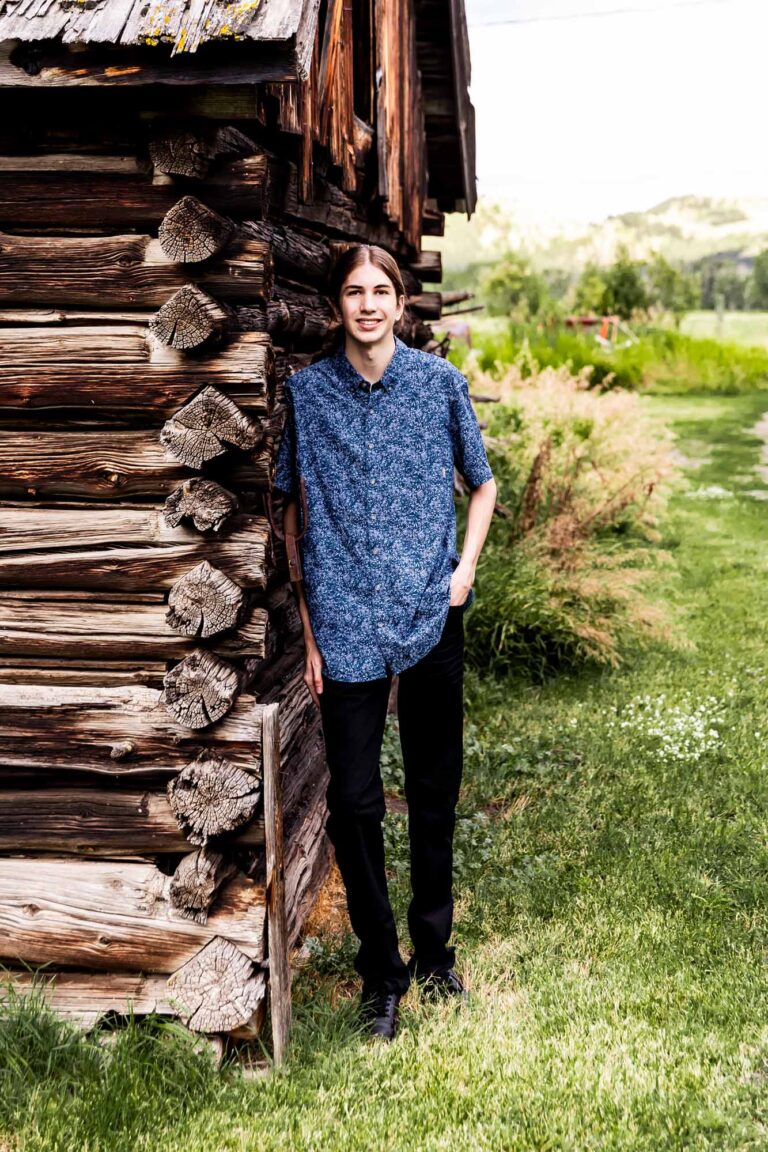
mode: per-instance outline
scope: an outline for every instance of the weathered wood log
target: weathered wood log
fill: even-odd
[[[164,425],[160,434],[160,441],[176,458],[189,467],[201,468],[204,464],[227,451],[230,446],[246,450],[256,449],[264,437],[263,425],[245,414],[235,402],[212,387],[206,387]]]
[[[423,292],[418,295],[411,296],[409,300],[409,307],[416,315],[424,319],[431,320],[435,320],[440,319],[443,301],[441,292]]]
[[[263,714],[263,768],[266,877],[266,898],[268,913],[269,982],[274,1062],[279,1065],[285,1057],[291,1021],[291,978],[288,957],[288,946],[283,833],[283,805],[280,762],[281,758],[279,704],[267,704]]]
[[[13,413],[7,410],[52,407],[63,409],[87,409],[91,419],[108,412],[111,419],[122,420],[151,417],[153,422],[172,415],[205,386],[219,388],[253,417],[268,417],[273,383],[273,355],[269,338],[257,332],[234,335],[223,348],[191,357],[153,341],[144,328],[128,325],[87,328],[33,328],[5,329],[0,332],[0,353],[4,367],[3,385],[0,391],[0,420]]]
[[[55,858],[0,858],[0,959],[35,964],[47,963],[115,971],[173,972],[219,935],[233,942],[255,962],[264,959],[265,911],[263,887],[241,874],[226,884],[204,926],[184,918],[173,908],[169,896],[171,879],[150,864]]]
[[[201,289],[193,285],[185,285],[168,300],[150,321],[149,328],[153,336],[168,346],[187,351],[221,341],[232,324],[233,314]]]
[[[56,1013],[70,1020],[84,1030],[92,1029],[102,1017],[114,1014],[139,1017],[147,1015],[176,1016],[179,1010],[179,1000],[168,989],[166,976],[149,974],[52,971],[46,968],[36,972],[8,970],[0,973],[0,983],[10,983],[20,995],[29,995],[34,989]],[[262,1009],[266,1000],[266,975],[260,972],[255,976],[262,984]]]
[[[422,281],[432,283],[441,282],[443,278],[442,257],[439,251],[423,250],[415,260],[411,260],[408,266],[411,272]]]
[[[244,771],[217,754],[203,752],[176,777],[168,783],[167,793],[172,812],[185,836],[192,844],[205,845],[211,837],[216,838],[233,832],[252,821],[261,802],[262,790],[259,778],[255,775]]]
[[[247,1025],[257,1012],[264,996],[263,974],[254,969],[253,954],[242,950],[230,940],[219,937],[211,941],[191,960],[168,979],[168,991],[181,1006],[179,1012],[187,1027],[198,1032],[225,1032]]]
[[[277,220],[243,222],[241,232],[259,242],[270,250],[277,270],[282,275],[300,283],[325,281],[330,271],[332,263],[331,249],[327,240],[320,234],[315,234]]]
[[[204,638],[214,636],[236,626],[243,612],[245,601],[244,590],[219,569],[214,568],[205,559],[179,579],[170,589],[166,622],[172,630],[184,636]]]
[[[160,777],[177,774],[200,750],[213,746],[226,753],[227,759],[249,771],[259,767],[261,751],[261,706],[245,692],[236,701],[230,713],[211,731],[195,731],[175,722],[160,701],[161,690],[136,685],[102,688],[86,685],[13,684],[0,684],[0,704],[3,708],[0,735],[0,766],[8,772],[15,768],[104,773],[116,777]]]
[[[18,505],[0,506],[0,587],[10,588],[94,589],[135,591],[167,589],[193,566],[205,559],[244,587],[265,589],[271,560],[271,535],[268,521],[263,517],[239,514],[231,518],[215,537],[205,539],[193,527],[167,527],[161,509],[117,506],[109,509],[50,508]]]
[[[164,678],[164,688],[161,701],[176,722],[188,728],[198,729],[207,727],[219,720],[231,709],[243,685],[242,675],[239,669],[210,652],[198,649],[170,670]]]
[[[331,856],[330,845],[325,829],[327,814],[326,794],[329,777],[321,754],[315,762],[315,772],[307,779],[307,787],[286,821],[284,833],[285,853],[285,885],[287,917],[287,933],[290,948],[295,945],[302,926],[328,870]]]
[[[3,818],[0,824],[0,850],[5,853],[33,852],[106,857],[182,853],[189,852],[189,840],[171,811],[167,793],[158,790],[132,791],[115,788],[104,789],[52,786],[3,790]],[[258,812],[253,820],[228,839],[228,847],[261,847],[264,842],[263,817]]]
[[[209,910],[223,884],[237,874],[238,869],[235,863],[209,847],[203,847],[183,857],[176,868],[169,887],[169,896],[171,903],[184,917],[202,924],[206,923]]]
[[[251,139],[235,127],[222,125],[208,129],[205,133],[190,130],[182,125],[173,126],[162,123],[156,125],[149,146],[149,155],[156,171],[189,179],[204,179],[208,174],[212,162],[221,157],[239,157],[251,155],[259,151]]]
[[[189,519],[199,531],[218,531],[227,520],[239,510],[238,498],[213,480],[196,477],[186,481],[169,495],[165,502],[163,513],[166,524],[170,527],[177,527],[183,519]]]
[[[422,234],[425,235],[443,237],[445,232],[445,215],[434,203],[425,206],[422,218]]]
[[[40,156],[5,156],[0,159],[0,227],[38,232],[90,232],[113,231],[128,227],[156,226],[179,199],[179,187],[172,179],[160,182],[153,180],[152,166],[130,156],[110,158],[88,154],[48,154]],[[260,152],[227,165],[207,178],[205,188],[206,205],[227,217],[258,219],[265,214],[268,200],[267,155]]]
[[[0,497],[8,498],[38,497],[42,499],[86,498],[92,500],[165,500],[165,522],[173,528],[186,518],[199,530],[218,529],[237,509],[236,497],[210,478],[190,477],[190,469],[170,456],[160,443],[156,429],[124,430],[105,427],[93,430],[33,431],[26,429],[0,429]],[[270,485],[274,464],[274,448],[266,441],[245,458],[221,459],[208,468],[212,471],[224,470],[227,485],[265,490]]]
[[[203,636],[216,636],[216,651],[226,658],[266,659],[271,649],[269,614],[265,607],[245,607],[244,592],[221,572],[218,583],[207,577],[205,571],[216,572],[205,560],[180,581],[200,570],[201,585],[181,589],[182,602],[174,601],[170,607],[178,626],[169,625],[167,606],[161,593],[134,594],[69,591],[0,591],[0,654],[11,657],[37,656],[67,661],[75,651],[80,659],[113,661],[122,656],[133,661],[183,659],[200,646],[195,627],[201,629]],[[225,627],[235,629],[230,636],[218,636],[217,622],[232,621]]]
[[[159,227],[158,236],[163,251],[167,257],[177,263],[199,263],[220,254],[227,245],[234,231],[232,222],[219,214],[195,197],[186,195],[168,211]]]
[[[444,291],[439,293],[443,307],[451,306],[474,298],[474,292],[463,290],[456,291]]]
[[[122,313],[130,308],[155,307],[164,304],[170,294],[192,281],[219,299],[250,301],[255,297],[268,300],[272,290],[273,264],[269,248],[257,239],[238,231],[225,246],[218,257],[202,266],[180,266],[164,252],[159,240],[146,235],[82,237],[0,235],[0,304],[35,305],[69,307],[95,306],[105,309],[111,304]]]

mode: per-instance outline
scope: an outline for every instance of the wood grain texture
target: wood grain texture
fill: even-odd
[[[174,972],[218,935],[232,942],[253,960],[260,961],[264,958],[265,897],[263,888],[241,874],[226,884],[204,926],[186,919],[173,908],[168,895],[171,879],[151,864],[56,858],[0,858],[0,959],[33,964],[47,963],[116,971]]]

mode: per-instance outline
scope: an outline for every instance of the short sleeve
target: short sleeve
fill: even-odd
[[[298,498],[299,492],[298,474],[296,462],[296,442],[294,409],[290,391],[286,384],[285,388],[286,406],[286,412],[276,465],[274,487],[279,491],[293,497]]]
[[[451,430],[454,461],[457,468],[473,490],[494,477],[488,461],[479,423],[470,399],[467,380],[458,369],[454,369],[451,375],[453,385]]]

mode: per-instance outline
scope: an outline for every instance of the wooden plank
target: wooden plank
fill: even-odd
[[[31,496],[43,499],[81,498],[109,501],[119,499],[136,501],[163,500],[185,480],[198,474],[168,455],[160,442],[157,429],[122,430],[108,426],[92,430],[51,432],[0,428],[0,496],[16,499]],[[230,488],[269,488],[274,466],[273,444],[266,442],[263,447],[233,461],[229,455],[211,463],[206,473]]]
[[[38,852],[106,857],[190,852],[191,845],[177,824],[164,791],[80,788],[2,790],[3,819],[0,828],[0,851],[4,853]],[[264,822],[261,813],[243,830],[226,838],[227,848],[263,846],[264,842]]]
[[[203,750],[214,749],[238,766],[252,772],[260,770],[263,706],[247,693],[239,696],[229,713],[221,721],[205,730],[191,730],[175,722],[160,701],[161,689],[132,684],[103,687],[92,684],[0,683],[0,777],[11,780],[16,772],[25,778],[38,772],[95,773],[122,779],[164,779],[177,774]]]
[[[201,645],[196,638],[179,635],[170,629],[166,621],[168,607],[161,593],[130,597],[99,593],[0,591],[0,655],[58,658],[65,661],[75,651],[80,659],[105,660],[124,658],[155,660],[181,660]],[[217,654],[227,659],[251,658],[265,659],[271,646],[268,612],[264,608],[251,607],[241,625],[232,631],[212,639]]]
[[[307,774],[305,791],[286,821],[284,841],[286,846],[285,877],[288,939],[290,948],[294,947],[301,933],[301,929],[327,874],[331,857],[330,843],[325,830],[327,815],[326,793],[329,778],[324,756],[324,749],[321,744],[316,750],[313,771]]]
[[[107,509],[50,508],[19,505],[0,506],[0,588],[94,589],[135,591],[167,589],[191,568],[205,559],[243,587],[265,589],[271,557],[270,528],[264,517],[239,514],[231,517],[215,536],[208,538],[189,526],[167,527],[161,509],[118,506]]]
[[[91,1029],[103,1017],[115,1013],[121,1015],[145,1016],[151,1014],[172,1017],[178,1015],[178,1004],[175,996],[168,991],[166,976],[148,974],[52,971],[45,968],[35,973],[0,969],[0,997],[3,985],[10,985],[18,995],[28,996],[35,990],[54,1011],[86,1030]],[[260,972],[256,976],[263,990],[262,1004],[266,1004],[266,975]]]
[[[282,794],[281,790],[279,704],[265,705],[263,717],[263,773],[266,856],[266,892],[268,932],[269,980],[274,1064],[280,1065],[285,1058],[291,1021],[291,978],[289,965],[285,889]]]
[[[86,408],[93,418],[100,412],[111,412],[124,419],[150,414],[153,422],[170,417],[207,384],[227,394],[250,414],[264,419],[269,413],[273,381],[273,355],[269,337],[257,332],[236,334],[223,348],[190,356],[155,342],[145,328],[133,325],[122,326],[0,329],[0,362],[3,366],[3,382],[0,388],[0,420],[7,409]]]
[[[240,873],[222,888],[205,924],[183,918],[169,900],[171,878],[149,864],[63,858],[13,857],[0,859],[0,959],[34,965],[45,963],[105,970],[171,973],[193,958],[198,951],[218,935],[230,941],[254,961],[263,961],[265,952],[265,893],[262,887]]]
[[[95,232],[150,225],[154,230],[181,196],[179,184],[168,177],[154,180],[151,166],[137,159],[126,169],[104,172],[104,158],[69,153],[58,155],[44,154],[50,166],[44,169],[42,159],[23,156],[5,157],[0,173],[0,227],[35,232]],[[226,165],[209,175],[205,183],[205,203],[225,216],[259,220],[266,212],[268,200],[268,163],[266,153],[260,152]]]
[[[196,283],[217,299],[232,301],[268,298],[271,292],[272,263],[269,247],[257,239],[239,236],[232,240],[223,255],[200,269],[187,268],[174,263],[165,255],[158,240],[146,235],[132,235],[97,237],[31,237],[0,234],[0,304],[13,304],[107,308],[111,305],[122,308],[159,307],[187,283]]]

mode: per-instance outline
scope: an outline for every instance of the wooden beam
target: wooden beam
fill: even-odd
[[[157,501],[170,498],[182,482],[197,478],[195,472],[170,456],[160,443],[156,429],[122,430],[108,426],[93,430],[39,431],[0,428],[0,497],[16,499],[29,496],[45,500],[71,498],[97,500]],[[268,488],[273,470],[274,447],[266,442],[257,449],[238,459],[220,458],[208,467],[214,476],[220,472],[226,485],[234,487]]]
[[[11,591],[2,590],[0,594],[0,654],[7,656],[68,659],[75,651],[82,660],[108,661],[119,659],[178,660],[190,655],[200,644],[194,630],[187,635],[168,624],[168,607],[161,593],[149,593],[130,597],[124,591],[115,595],[102,593]],[[216,637],[216,651],[228,659],[266,659],[271,648],[268,611],[261,607],[252,607],[246,614],[245,620],[228,635]]]
[[[286,911],[283,830],[283,805],[280,770],[281,758],[279,715],[279,704],[267,704],[264,709],[263,746],[263,770],[266,859],[266,893],[268,924],[269,982],[274,1064],[279,1065],[285,1060],[291,1021],[291,978],[288,953],[287,915]]]
[[[182,352],[158,344],[149,337],[146,329],[133,325],[124,326],[3,329],[0,333],[0,358],[3,364],[3,386],[0,390],[0,420],[7,409],[35,409],[49,407],[87,409],[91,419],[106,411],[119,420],[149,415],[153,422],[169,417],[207,385],[215,386],[250,413],[263,418],[269,414],[274,362],[270,338],[260,333],[235,334],[224,347],[189,358]]]
[[[263,960],[266,919],[263,887],[240,874],[226,885],[204,926],[181,916],[169,902],[170,879],[151,864],[58,858],[0,858],[0,959],[36,965],[43,963],[120,971],[133,970],[171,973],[194,957],[200,949],[219,935],[235,944],[253,961]]]
[[[246,236],[235,236],[220,256],[200,268],[190,269],[181,267],[163,251],[160,241],[145,235],[104,236],[100,237],[26,236],[0,234],[0,305],[40,305],[66,308],[96,306],[106,308],[111,304],[121,309],[159,307],[174,293],[192,282],[222,301],[252,301],[254,297],[266,300],[272,292],[272,258],[266,243]]]
[[[264,517],[243,514],[233,517],[221,532],[209,540],[188,526],[167,527],[161,509],[117,506],[107,509],[52,508],[0,505],[0,588],[31,588],[116,590],[135,591],[167,589],[193,566],[206,559],[243,587],[266,588],[271,546],[270,526]]]

